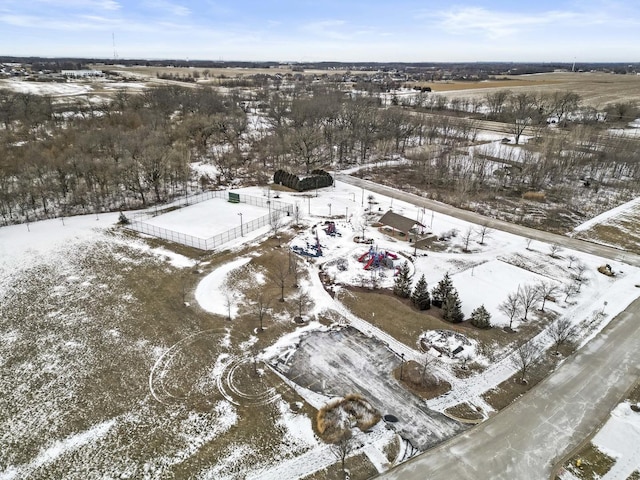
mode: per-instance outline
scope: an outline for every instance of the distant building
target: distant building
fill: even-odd
[[[104,73],[99,70],[61,70],[61,75],[65,77],[72,78],[84,78],[99,77],[103,77]]]

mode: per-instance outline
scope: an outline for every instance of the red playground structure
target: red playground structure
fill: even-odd
[[[364,268],[365,270],[369,270],[373,268],[379,268],[383,266],[389,268],[393,268],[393,260],[395,260],[399,257],[395,254],[387,251],[378,251],[372,247],[368,251],[361,255],[358,259],[359,262],[366,262]]]

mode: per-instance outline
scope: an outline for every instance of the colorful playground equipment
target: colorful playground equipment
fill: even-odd
[[[325,222],[326,227],[324,229],[325,233],[330,236],[343,236],[338,232],[336,228],[335,222],[331,221],[326,221],[328,222]]]
[[[372,246],[371,248],[359,257],[358,261],[362,263],[365,262],[364,270],[374,269],[382,267],[393,268],[393,261],[399,257],[395,254],[387,251],[379,251]]]
[[[323,255],[322,248],[318,235],[317,229],[314,225],[313,230],[312,230],[315,236],[315,245],[308,242],[306,244],[306,248],[301,247],[295,245],[291,247],[292,251],[300,255],[311,257],[319,257]]]

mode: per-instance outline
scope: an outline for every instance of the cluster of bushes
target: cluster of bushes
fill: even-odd
[[[327,441],[332,442],[336,441],[342,436],[343,432],[350,429],[353,421],[361,431],[365,431],[374,426],[380,420],[381,416],[379,412],[367,401],[360,395],[356,394],[349,394],[342,398],[338,398],[334,399],[318,410],[317,417],[317,426],[320,433]]]
[[[311,175],[301,179],[298,176],[281,169],[274,172],[274,183],[288,187],[299,192],[311,190],[317,188],[321,188],[331,186],[333,183],[333,177],[327,172],[323,170],[312,170]]]

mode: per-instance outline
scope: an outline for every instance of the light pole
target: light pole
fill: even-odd
[[[240,224],[241,232],[241,236],[243,236],[243,219],[242,215],[243,215],[242,213],[238,213],[238,214],[240,217]]]
[[[311,195],[310,197],[309,195],[308,200],[308,212],[309,216],[311,215],[310,206]]]
[[[266,200],[268,201],[266,202],[269,210],[269,223],[271,226],[272,221],[271,210],[271,202],[270,200]]]
[[[361,202],[361,206],[364,206],[364,189],[362,186],[362,193]]]
[[[405,357],[404,353],[401,353],[401,363],[400,376],[400,380],[403,380],[403,375],[404,357]]]
[[[346,208],[345,221],[349,222],[348,221],[348,206],[344,207]]]
[[[329,211],[329,217],[331,217],[331,203],[328,203]]]

